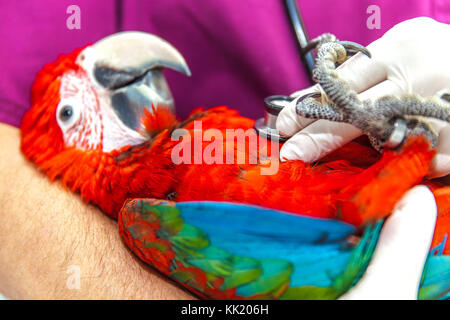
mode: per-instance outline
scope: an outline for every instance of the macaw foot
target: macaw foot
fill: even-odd
[[[323,36],[312,41],[311,45],[318,45],[318,53],[315,70],[313,74],[314,78],[320,85],[326,95],[325,103],[318,100],[319,94],[309,94],[302,97],[298,100],[296,107],[297,114],[307,118],[344,122],[354,125],[368,135],[372,144],[377,150],[381,151],[385,148],[395,148],[401,145],[408,137],[423,135],[429,140],[432,147],[437,147],[438,137],[424,117],[429,117],[450,122],[450,109],[445,96],[441,99],[423,98],[412,95],[406,95],[402,97],[385,96],[373,101],[361,101],[354,90],[349,86],[347,82],[339,77],[336,71],[336,65],[345,62],[349,56],[361,52],[370,57],[370,52],[361,45],[351,42],[334,40],[329,36]],[[331,39],[331,42],[324,42]]]

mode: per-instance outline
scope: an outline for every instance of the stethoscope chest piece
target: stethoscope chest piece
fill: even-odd
[[[279,112],[293,100],[293,99],[288,96],[278,95],[273,95],[275,96],[270,96],[264,99],[265,111],[265,117],[259,119],[255,121],[254,127],[258,134],[266,139],[274,141],[283,142],[289,139],[279,135],[276,129],[276,122]]]

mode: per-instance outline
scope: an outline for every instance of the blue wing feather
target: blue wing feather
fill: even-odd
[[[255,206],[221,202],[181,202],[176,204],[185,223],[196,227],[208,234],[211,246],[219,247],[235,255],[261,260],[281,258],[293,264],[294,268],[291,278],[291,286],[316,285],[325,287],[329,286],[346,265],[348,261],[352,251],[345,239],[356,232],[355,226],[332,220],[313,218]]]
[[[131,217],[131,222],[125,226],[124,232],[128,232],[126,236],[138,241],[134,244],[142,250],[161,248],[160,255],[165,255],[165,248],[171,248],[175,258],[171,263],[171,269],[164,272],[176,280],[211,297],[220,296],[221,291],[234,290],[236,297],[253,298],[257,297],[289,299],[335,299],[354,285],[363,274],[374,252],[384,220],[368,225],[361,236],[354,226],[339,221],[315,218],[249,205],[221,202],[191,202],[169,203],[153,199],[144,200],[129,201],[122,213]],[[425,265],[419,295],[419,299],[449,299],[450,279],[450,256],[437,256],[430,254]],[[148,263],[157,267],[159,255],[152,251],[148,251],[143,257]],[[153,232],[155,241],[162,240],[152,245],[152,237],[146,237],[147,232]],[[355,236],[359,236],[360,240],[355,244]],[[224,282],[213,282],[219,278]],[[169,247],[163,243],[170,243]]]

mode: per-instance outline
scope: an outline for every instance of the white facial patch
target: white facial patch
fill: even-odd
[[[94,150],[99,148],[104,152],[109,152],[127,146],[132,146],[144,143],[147,139],[137,132],[125,126],[114,111],[111,105],[111,92],[101,87],[91,80],[91,76],[83,71],[67,71],[61,78],[60,94],[61,98],[60,102],[57,108],[56,116],[58,124],[62,131],[65,145],[83,150]]]
[[[61,78],[61,82],[60,93],[61,99],[56,112],[57,121],[63,133],[65,145],[74,147],[85,150],[92,150],[98,148],[102,142],[102,117],[98,101],[94,90],[90,85],[87,75],[81,71],[71,71],[64,74]]]

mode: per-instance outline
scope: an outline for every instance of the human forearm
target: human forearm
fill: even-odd
[[[89,299],[175,299],[192,298],[189,294],[178,288],[145,267],[134,258],[123,244],[119,236],[116,223],[102,214],[99,210],[86,204],[78,197],[68,192],[58,183],[50,183],[46,177],[37,171],[35,167],[23,158],[19,150],[19,133],[17,129],[0,124],[0,217],[0,292],[11,298],[24,299],[28,298]],[[80,289],[72,289],[66,284],[71,274],[71,265],[80,270]]]

